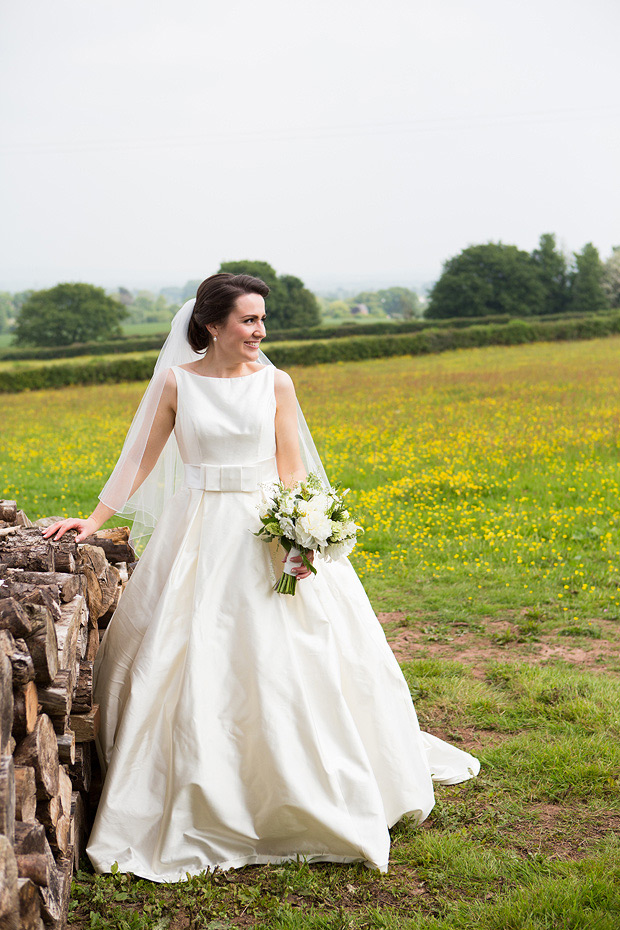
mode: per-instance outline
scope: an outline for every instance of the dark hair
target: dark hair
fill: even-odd
[[[244,294],[255,293],[265,298],[269,295],[269,287],[259,278],[244,274],[220,273],[209,276],[198,286],[196,297],[196,301],[188,327],[187,340],[195,352],[201,352],[207,349],[211,338],[206,324],[219,324],[225,321],[234,307],[237,298]]]

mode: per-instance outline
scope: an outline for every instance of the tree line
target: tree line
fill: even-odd
[[[530,253],[500,242],[470,246],[445,262],[441,276],[431,290],[425,314],[426,318],[476,317],[505,314],[515,317],[554,315],[570,312],[590,313],[620,306],[620,247],[615,247],[609,259],[603,264],[597,249],[589,242],[570,259],[558,249],[554,233],[545,233],[540,237],[539,246]]]
[[[161,322],[163,327],[167,326],[180,305],[195,294],[200,280],[189,281],[183,288],[168,288],[156,296],[144,291],[134,294],[125,287],[109,295],[103,288],[84,283],[61,283],[50,289],[5,296],[5,320],[13,313],[12,331],[16,345],[52,346],[94,341],[122,335],[122,323],[128,320],[139,322]],[[269,263],[261,261],[223,262],[218,271],[259,276],[270,288],[268,308],[269,324],[274,330],[319,325],[320,309],[315,296],[304,285],[301,279],[292,275],[278,275]]]
[[[374,291],[363,291],[345,300],[343,296],[316,297],[296,275],[280,275],[265,261],[232,261],[222,263],[218,271],[259,276],[269,285],[268,322],[271,330],[301,329],[319,326],[321,319],[351,319],[353,311],[369,316],[404,320],[423,316],[429,319],[507,315],[514,317],[549,316],[572,312],[589,313],[620,306],[620,247],[603,263],[596,248],[590,242],[570,259],[558,248],[553,233],[542,234],[538,247],[529,253],[511,245],[491,242],[467,247],[444,264],[442,274],[430,292],[425,309],[416,292],[400,286]],[[157,296],[147,291],[132,292],[123,286],[113,293],[86,283],[61,283],[50,289],[12,294],[0,292],[0,331],[12,331],[16,345],[55,346],[103,340],[122,335],[122,322],[159,323],[166,329],[179,306],[197,292],[199,278],[179,287],[163,288]]]

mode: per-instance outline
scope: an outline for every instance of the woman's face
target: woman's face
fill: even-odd
[[[212,328],[217,338],[217,344],[219,351],[231,358],[235,358],[241,361],[256,361],[258,357],[259,345],[266,334],[264,322],[266,317],[264,298],[257,293],[242,294],[236,301],[224,324]]]

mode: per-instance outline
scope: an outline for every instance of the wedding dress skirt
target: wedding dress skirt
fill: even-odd
[[[243,378],[208,378],[175,366],[178,402],[175,431],[188,479],[168,503],[106,629],[94,665],[94,699],[100,705],[101,725],[96,745],[106,779],[86,851],[98,873],[108,872],[115,861],[121,870],[155,881],[175,881],[217,866],[224,869],[305,857],[308,861],[359,862],[387,872],[390,842],[388,828],[407,814],[422,822],[434,806],[433,780],[449,785],[477,775],[480,762],[470,755],[420,730],[408,687],[356,573],[347,559],[331,564],[317,558],[317,575],[299,582],[295,597],[274,593],[273,548],[252,534],[258,527],[259,480],[276,479],[274,369],[269,366]]]

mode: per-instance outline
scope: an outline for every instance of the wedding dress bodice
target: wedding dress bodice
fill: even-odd
[[[276,410],[274,391],[274,367],[269,365],[249,375],[235,378],[217,378],[202,376],[175,365],[174,370],[177,381],[177,409],[175,433],[182,459],[187,464],[211,463],[218,465],[238,464],[245,465],[275,457],[276,448],[274,423]]]

